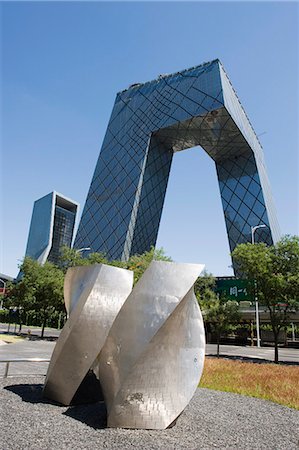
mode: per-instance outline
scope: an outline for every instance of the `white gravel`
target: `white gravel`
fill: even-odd
[[[165,450],[202,449],[257,449],[290,450],[299,448],[299,411],[285,407],[263,400],[205,389],[198,389],[190,404],[179,418],[173,428],[161,431],[114,429],[105,429],[105,409],[101,403],[90,405],[67,407],[62,407],[42,401],[42,384],[45,377],[33,377],[23,378],[16,377],[0,380],[0,450],[19,450],[70,449],[74,450],[97,449],[131,449],[161,449]]]

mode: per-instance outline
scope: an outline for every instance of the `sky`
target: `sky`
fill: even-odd
[[[146,82],[162,74],[175,72],[216,58],[220,59],[262,144],[282,234],[298,234],[299,211],[298,174],[298,4],[293,2],[67,2],[1,2],[1,33],[1,145],[0,272],[14,277],[25,252],[34,201],[54,190],[80,203],[82,212],[93,173],[117,92],[136,82]],[[230,254],[214,163],[199,146],[175,154],[164,205],[157,242],[174,261],[206,264],[206,270],[218,276],[232,274]]]

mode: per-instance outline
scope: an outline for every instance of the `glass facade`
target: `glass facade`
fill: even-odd
[[[151,82],[133,85],[128,89],[118,93],[88,194],[75,242],[75,247],[91,247],[93,251],[105,252],[111,259],[127,259],[131,254],[141,253],[155,245],[173,156],[175,152],[199,145],[215,160],[231,251],[238,243],[251,241],[251,227],[264,223],[267,227],[256,231],[254,239],[270,243],[279,239],[279,230],[263,159],[263,151],[244,111],[219,60],[214,61],[170,75],[161,76]]]
[[[42,264],[47,260],[54,263],[58,263],[59,259],[60,250],[63,245],[71,247],[76,216],[77,212],[78,204],[55,192],[53,192],[36,201],[34,205],[26,251],[26,255],[38,260]]]
[[[64,208],[60,207],[56,205],[55,210],[53,232],[52,244],[50,252],[48,256],[47,260],[56,264],[59,260],[61,247],[66,246],[71,247],[73,235],[73,231],[75,222],[75,213]]]

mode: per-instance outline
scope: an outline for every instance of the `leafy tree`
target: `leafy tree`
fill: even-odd
[[[104,264],[110,264],[110,263],[104,254],[105,253],[96,252],[92,252],[94,253],[90,253],[86,259],[85,257],[86,265],[97,264],[103,263]]]
[[[36,261],[26,256],[20,267],[22,274],[22,278],[11,290],[9,296],[10,305],[21,307],[24,312],[31,310],[39,311],[42,317],[42,328],[41,337],[44,337],[44,330],[47,319],[54,311],[64,311],[63,292],[64,275],[63,271],[51,263],[47,262],[42,266]]]
[[[278,363],[278,339],[280,330],[286,327],[290,322],[292,312],[299,309],[299,236],[285,236],[273,246],[268,246],[264,243],[250,244],[241,244],[236,247],[232,254],[233,258],[239,266],[241,271],[248,277],[255,280],[255,286],[256,294],[260,303],[266,306],[269,312],[275,347],[275,362]]]
[[[58,265],[65,273],[69,267],[71,267],[85,265],[85,260],[82,256],[82,253],[74,249],[67,246],[63,246],[61,249],[60,254],[59,263]]]
[[[26,256],[20,268],[22,273],[22,277],[18,283],[10,290],[9,302],[13,306],[21,307],[25,315],[36,311],[42,318],[42,338],[47,319],[57,313],[64,310],[63,293],[64,275],[69,267],[91,265],[97,263],[103,263],[135,271],[134,272],[134,281],[137,282],[153,259],[165,261],[171,261],[170,257],[166,256],[163,249],[157,249],[151,248],[151,250],[140,255],[132,256],[127,262],[117,261],[108,261],[104,254],[100,253],[90,253],[87,258],[83,258],[80,252],[65,246],[62,250],[59,267],[47,262],[42,266],[36,261]]]
[[[240,320],[239,307],[237,302],[229,300],[225,295],[220,296],[215,293],[215,279],[212,275],[205,272],[202,276],[198,278],[195,284],[195,294],[200,304],[205,322],[209,325],[212,331],[216,334],[217,342],[217,357],[219,357],[220,351],[220,339],[223,332],[228,330],[230,326]]]
[[[35,300],[34,296],[35,286],[34,281],[27,278],[26,279],[22,279],[17,283],[10,283],[7,286],[7,293],[5,299],[5,306],[11,309],[17,308],[18,312],[19,328],[19,333],[22,327],[23,317],[33,306]],[[25,270],[29,270],[30,263],[30,259],[25,259],[21,267],[24,265]],[[11,320],[11,314],[9,314],[9,324]]]
[[[65,273],[69,267],[90,265],[97,263],[104,263],[109,264],[108,260],[103,253],[95,252],[89,253],[87,257],[83,257],[82,253],[75,249],[67,247],[68,246],[63,246],[61,250],[60,261],[58,265]]]
[[[143,274],[150,264],[152,260],[165,261],[171,262],[173,260],[166,255],[163,248],[159,249],[155,249],[153,246],[149,251],[147,251],[140,255],[134,255],[129,258],[129,260],[125,263],[124,267],[130,270],[134,271],[134,285],[140,279]]]
[[[199,277],[198,278],[194,286],[194,288],[195,294],[200,304],[204,302],[207,302],[216,300],[217,296],[215,292],[216,281],[212,274],[203,271],[203,275]]]
[[[75,266],[85,265],[89,265],[97,263],[102,263],[134,271],[134,284],[138,281],[153,259],[155,260],[168,261],[173,261],[170,257],[166,256],[163,248],[159,249],[155,249],[154,247],[140,255],[134,255],[130,257],[128,261],[110,260],[107,259],[104,253],[96,253],[98,252],[91,253],[84,259],[81,254],[74,249],[71,249],[67,247],[63,247],[61,254],[61,261],[60,265],[66,273],[67,268]]]
[[[37,308],[41,311],[43,320],[42,321],[42,330],[41,337],[45,336],[44,335],[44,330],[48,316],[49,316],[55,311],[64,311],[64,297],[63,293],[64,279],[64,275],[62,271],[51,263],[47,262],[42,266],[40,266],[40,273],[38,279],[37,288],[35,294],[35,299],[37,306]]]
[[[89,253],[87,257],[83,257],[82,253],[75,249],[64,246],[61,251],[59,266],[65,273],[69,267],[80,266],[92,265],[93,264],[100,263],[112,265],[120,267],[125,267],[126,263],[116,260],[109,261],[104,253],[99,252],[95,252]]]
[[[217,357],[219,357],[220,340],[221,334],[229,329],[230,325],[234,324],[239,322],[240,318],[239,307],[238,302],[230,300],[224,296],[218,296],[216,300],[207,302],[203,304],[204,310],[204,316],[206,320],[210,324],[212,331],[216,334],[217,340]]]

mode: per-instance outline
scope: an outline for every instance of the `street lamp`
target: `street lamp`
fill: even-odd
[[[76,249],[76,252],[79,253],[84,251],[91,250],[91,248],[90,247],[86,247],[84,248]]]
[[[256,315],[256,319],[257,339],[257,347],[260,347],[260,334],[259,315],[259,309],[257,294],[257,289],[256,280],[255,283],[255,303]],[[254,238],[254,234],[257,229],[267,227],[266,225],[262,224],[252,227],[251,228],[252,245],[253,244],[255,243]]]
[[[264,228],[267,227],[266,225],[262,224],[260,225],[256,225],[258,226],[251,227],[251,230],[252,244],[256,243],[254,241],[254,234],[256,230],[260,228]]]

